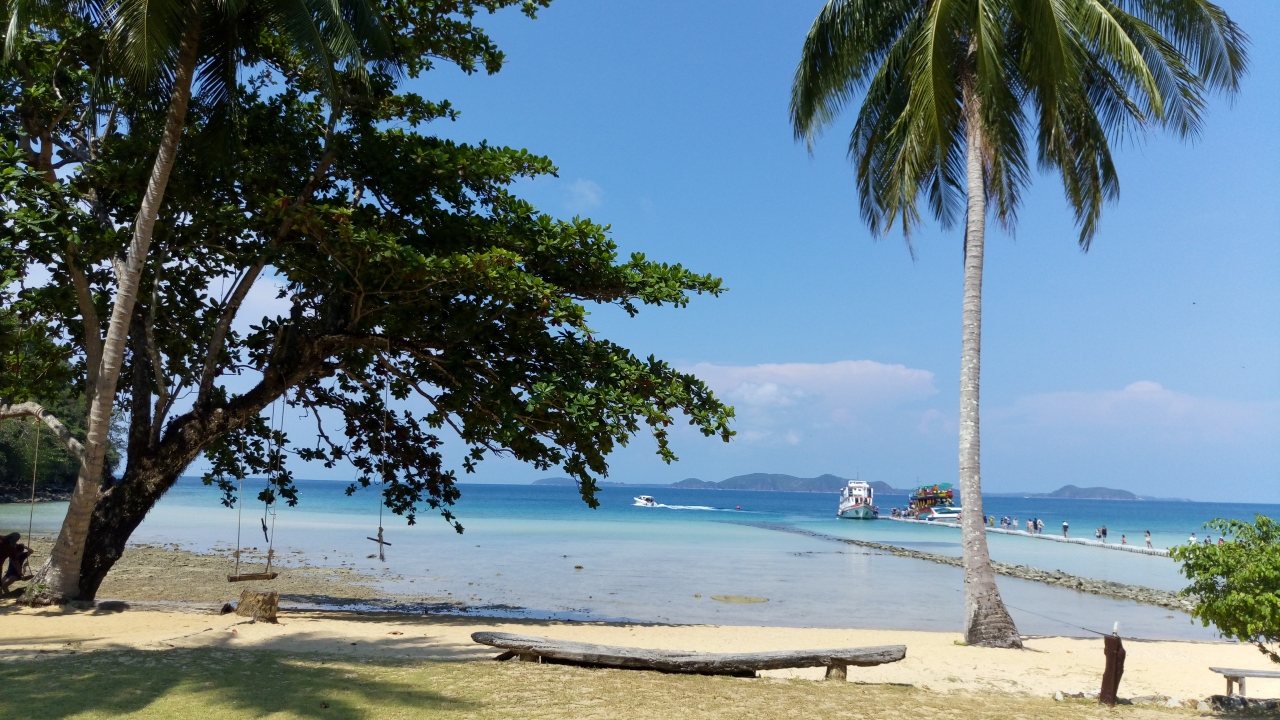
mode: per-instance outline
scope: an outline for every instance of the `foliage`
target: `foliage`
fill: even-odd
[[[43,427],[29,420],[9,419],[0,422],[0,495],[25,498],[31,487],[34,464],[36,473],[36,489],[43,492],[68,492],[75,483],[79,470],[79,463],[56,438]],[[85,434],[83,424],[86,411],[86,401],[82,394],[65,391],[61,395],[35,399],[59,417],[68,418],[67,427],[76,439],[83,441]],[[119,455],[114,445],[107,450],[107,473],[113,472],[119,461]],[[37,426],[41,434],[37,455],[36,438]]]
[[[1206,626],[1212,624],[1226,637],[1253,644],[1275,662],[1280,662],[1277,647],[1280,643],[1280,522],[1258,514],[1253,524],[1238,520],[1215,519],[1206,525],[1219,532],[1227,541],[1220,545],[1186,544],[1171,549],[1169,556],[1182,563],[1181,572],[1191,583],[1182,593],[1198,599],[1192,614]]]
[[[862,217],[874,233],[886,233],[897,223],[907,235],[920,218],[921,202],[946,227],[964,215],[966,112],[976,112],[982,124],[988,197],[1000,221],[1011,227],[1032,163],[1057,172],[1080,229],[1080,247],[1087,249],[1097,229],[1103,203],[1118,197],[1119,186],[1110,143],[1162,126],[1181,136],[1194,136],[1201,128],[1206,92],[1235,93],[1246,64],[1246,36],[1219,6],[1205,0],[1160,0],[1025,2],[1010,0],[830,0],[809,31],[794,83],[791,111],[796,138],[812,143],[846,106],[861,96],[861,107],[849,142],[849,155],[855,165]]]
[[[425,99],[402,86],[438,61],[495,72],[504,58],[475,22],[476,14],[518,5],[529,14],[541,4],[512,0],[397,0],[376,5],[392,43],[375,63],[353,56],[336,67],[317,64],[264,29],[241,62],[234,94],[196,94],[141,283],[116,404],[127,425],[124,472],[99,500],[98,514],[137,513],[154,501],[201,452],[213,463],[204,481],[221,486],[230,505],[239,478],[267,473],[271,484],[261,498],[297,502],[289,458],[355,466],[355,485],[381,484],[385,504],[413,522],[424,508],[437,509],[460,529],[448,508],[459,496],[446,446],[458,439],[457,464],[470,473],[483,458],[504,454],[545,469],[557,465],[580,481],[584,500],[594,506],[595,478],[608,474],[607,455],[643,429],[670,462],[669,427],[681,413],[701,434],[729,439],[732,413],[698,379],[597,336],[587,322],[590,308],[610,303],[634,315],[642,305],[685,305],[692,294],[722,292],[720,280],[636,255],[620,259],[606,227],[584,218],[554,220],[511,192],[515,180],[555,174],[551,161],[522,149],[455,143],[426,129],[457,114],[447,101]],[[44,328],[45,356],[69,361],[75,383],[85,382],[85,338],[102,329],[84,327],[87,309],[106,317],[114,288],[114,262],[125,247],[151,165],[165,110],[150,87],[119,81],[91,50],[108,42],[99,26],[69,22],[27,33],[17,57],[59,70],[47,76],[0,70],[0,177],[11,177],[11,201],[0,209],[0,251],[13,302],[30,309],[29,324]],[[255,282],[278,289],[290,311],[237,324],[243,295]],[[315,421],[318,440],[298,444],[267,420],[278,400]],[[58,177],[32,172],[45,146],[57,148]],[[94,302],[87,308],[71,289],[77,268],[86,276]],[[26,372],[17,372],[0,392],[21,386]]]

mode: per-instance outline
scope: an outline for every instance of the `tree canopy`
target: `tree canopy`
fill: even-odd
[[[670,462],[669,427],[681,417],[705,435],[729,440],[732,414],[702,382],[653,357],[642,358],[591,331],[589,309],[612,304],[633,315],[646,305],[684,306],[692,294],[720,294],[721,280],[636,254],[621,259],[606,227],[584,218],[555,219],[513,193],[516,180],[555,174],[552,161],[519,148],[455,142],[428,131],[457,112],[446,100],[423,98],[406,87],[439,60],[496,73],[504,57],[475,22],[477,14],[520,4],[529,15],[543,2],[399,0],[378,6],[393,44],[380,61],[321,66],[262,29],[251,56],[241,56],[234,96],[195,92],[141,279],[115,402],[126,431],[122,468],[99,492],[81,572],[81,597],[91,597],[138,521],[201,453],[213,463],[204,481],[220,486],[231,504],[237,480],[253,473],[270,476],[263,499],[297,502],[288,457],[355,467],[355,485],[381,484],[386,506],[414,522],[423,510],[437,510],[462,530],[449,508],[460,495],[445,446],[456,441],[465,472],[490,455],[506,455],[544,469],[558,466],[580,482],[583,499],[591,506],[610,453],[644,430]],[[4,306],[22,309],[22,324],[40,329],[41,342],[17,355],[6,350],[1,403],[23,402],[19,392],[37,367],[66,366],[74,383],[87,383],[92,345],[110,308],[117,274],[166,117],[160,83],[140,84],[106,63],[104,27],[65,18],[56,27],[34,27],[0,77],[0,171],[6,203],[0,228]],[[256,318],[244,333],[233,325],[251,288],[271,281],[290,308],[287,316]],[[268,422],[264,412],[279,399],[315,421],[316,435],[298,443]]]
[[[1258,514],[1253,523],[1237,520],[1216,519],[1207,526],[1220,532],[1226,541],[1221,544],[1187,544],[1171,549],[1170,556],[1181,563],[1181,572],[1191,582],[1182,594],[1196,597],[1197,603],[1191,614],[1206,626],[1212,624],[1223,636],[1253,645],[1275,662],[1280,662],[1280,550],[1280,522]]]

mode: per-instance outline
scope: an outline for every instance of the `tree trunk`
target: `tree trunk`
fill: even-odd
[[[169,108],[159,148],[135,224],[127,257],[117,281],[117,290],[102,354],[101,364],[90,403],[85,455],[67,513],[49,560],[31,584],[33,594],[28,601],[41,604],[75,599],[78,595],[82,559],[92,517],[99,493],[117,383],[122,366],[141,274],[145,266],[151,238],[177,152],[184,125],[198,53],[200,25],[200,3],[194,0],[188,10],[188,24],[179,52]]]
[[[125,552],[127,541],[149,512],[201,452],[227,433],[244,428],[287,389],[311,377],[328,377],[329,371],[323,368],[323,358],[333,349],[306,342],[298,351],[297,363],[285,367],[271,366],[267,368],[260,383],[249,391],[236,397],[225,407],[198,406],[169,423],[160,443],[129,454],[129,461],[119,482],[98,494],[86,533],[78,580],[78,598],[92,601],[106,575]],[[144,402],[138,410],[147,411]]]
[[[962,348],[960,382],[959,455],[959,475],[962,506],[962,547],[965,599],[965,639],[971,645],[1011,648],[1021,648],[1019,633],[1003,603],[996,584],[985,534],[985,518],[981,496],[979,410],[982,284],[985,220],[984,148],[978,100],[966,92],[968,203],[964,255],[964,279],[962,321]]]

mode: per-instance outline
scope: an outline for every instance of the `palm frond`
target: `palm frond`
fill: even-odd
[[[120,0],[107,8],[107,21],[110,27],[109,36],[114,65],[125,76],[140,84],[146,85],[156,81],[167,83],[172,77],[178,49],[188,22],[193,21],[193,11],[199,12],[199,2],[190,0]]]
[[[796,138],[805,140],[810,148],[823,128],[834,120],[844,108],[868,83],[906,27],[918,16],[927,3],[923,0],[829,0],[815,20],[805,40],[795,77],[791,102],[791,118]]]

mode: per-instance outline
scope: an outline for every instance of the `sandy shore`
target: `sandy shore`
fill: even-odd
[[[960,634],[931,632],[715,626],[673,626],[551,622],[435,616],[309,612],[282,613],[279,625],[249,623],[234,615],[130,609],[119,610],[25,609],[8,602],[0,606],[0,658],[29,657],[33,654],[113,650],[168,650],[174,648],[248,649],[327,654],[349,658],[372,657],[444,661],[483,661],[494,657],[495,650],[472,643],[469,634],[482,630],[514,632],[571,640],[652,648],[720,652],[905,644],[908,649],[904,662],[873,668],[850,668],[850,682],[902,684],[937,692],[988,691],[1046,696],[1098,690],[1103,663],[1101,639],[1029,638],[1023,651],[994,650],[960,645]],[[1223,691],[1224,682],[1208,666],[1265,667],[1264,659],[1247,646],[1226,643],[1130,642],[1121,697],[1159,695],[1198,700]],[[1280,679],[1250,681],[1251,696],[1280,696]],[[821,679],[821,668],[765,673],[770,676]]]
[[[471,633],[486,629],[597,643],[710,652],[755,651],[899,644],[909,647],[905,661],[875,668],[850,668],[849,681],[908,685],[937,692],[986,691],[1047,696],[1097,691],[1103,666],[1102,640],[1054,637],[1028,638],[1023,652],[964,647],[959,633],[877,630],[588,623],[314,610],[283,611],[279,625],[251,624],[236,616],[215,614],[224,602],[235,601],[243,589],[279,590],[283,607],[360,605],[373,607],[441,600],[424,596],[388,598],[375,587],[379,578],[348,568],[310,568],[298,557],[286,561],[280,578],[271,583],[226,583],[235,560],[223,554],[197,554],[163,546],[132,546],[103,584],[98,600],[103,601],[95,608],[20,609],[11,599],[0,601],[0,658],[81,651],[193,648],[249,649],[443,661],[487,660],[497,653],[470,640]],[[1265,668],[1266,662],[1253,648],[1233,643],[1127,641],[1128,660],[1122,686],[1123,697],[1166,696],[1187,700],[1202,699],[1224,690],[1224,679],[1207,669],[1212,666]],[[1251,680],[1250,695],[1280,698],[1280,680]],[[769,676],[820,679],[824,671],[819,668],[765,673]]]

